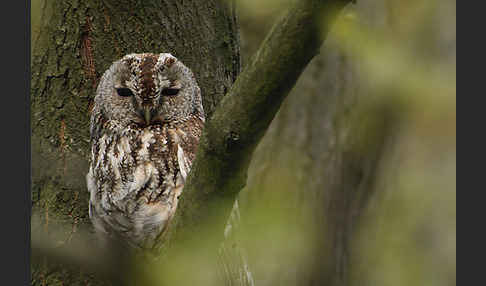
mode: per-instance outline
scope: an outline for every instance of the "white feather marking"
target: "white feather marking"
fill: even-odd
[[[177,147],[178,147],[177,151],[177,155],[179,167],[180,171],[184,181],[185,181],[189,172],[189,166],[187,160],[187,158],[181,146],[178,143]]]
[[[91,167],[90,166],[88,174],[86,176],[87,187],[88,191],[90,194],[90,201],[91,203],[89,204],[89,216],[92,217],[91,202],[94,203],[96,198],[96,192],[97,188],[93,175],[93,171]]]
[[[123,153],[130,154],[131,152],[130,142],[129,139],[125,136],[123,136],[121,139],[121,145],[120,143],[121,149],[125,152]]]
[[[101,204],[103,209],[106,210],[111,210],[111,204],[110,193],[106,190],[105,190],[101,192]]]
[[[138,192],[149,180],[151,176],[153,168],[152,164],[145,164],[137,167],[134,173],[133,181],[128,184],[127,194],[129,192]]]
[[[95,169],[98,169],[100,165],[104,158],[104,156],[106,149],[106,135],[104,135],[100,138],[99,143],[99,147],[98,158],[96,164]]]
[[[168,53],[161,53],[159,56],[159,57],[155,66],[155,68],[159,68],[163,65],[164,65],[167,58],[173,58],[175,61],[176,59],[172,54]]]
[[[121,161],[119,156],[115,156],[115,154],[114,149],[118,147],[114,145],[112,149],[108,151],[107,155],[109,160],[110,165],[111,164],[113,172],[114,172],[115,178],[117,180],[121,179],[120,169]]]
[[[153,133],[148,130],[144,130],[144,132],[141,137],[141,147],[138,153],[138,158],[140,161],[145,160],[147,161],[150,160],[149,156],[150,154],[148,149],[150,146],[150,144],[154,143],[153,137]]]

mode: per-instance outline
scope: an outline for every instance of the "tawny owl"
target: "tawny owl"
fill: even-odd
[[[90,167],[87,177],[87,185],[90,193],[89,214],[96,231],[104,236],[118,238],[132,246],[144,249],[153,247],[155,242],[165,230],[176,209],[179,197],[193,161],[205,119],[202,103],[200,89],[191,70],[173,56],[167,53],[157,54],[144,53],[127,55],[114,63],[102,76],[96,93],[91,119],[91,154]]]

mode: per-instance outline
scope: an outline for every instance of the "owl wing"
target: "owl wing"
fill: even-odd
[[[177,128],[171,133],[171,137],[174,138],[174,142],[177,146],[177,159],[181,176],[185,180],[191,169],[192,163],[195,158],[197,149],[199,143],[199,139],[201,136],[204,123],[204,118],[194,115],[187,120],[182,123],[179,128]]]
[[[249,286],[254,285],[253,277],[249,267],[245,251],[239,242],[237,232],[240,222],[240,216],[238,200],[236,200],[225,228],[224,233],[224,240],[219,249],[219,261],[222,271],[220,274],[225,284],[233,284]],[[204,117],[195,116],[192,120],[188,121],[186,125],[182,128],[183,134],[178,133],[180,140],[178,143],[177,155],[180,172],[180,176],[183,181],[182,186],[177,194],[178,197],[182,191],[183,185],[188,175],[193,161],[195,157],[204,122]],[[234,277],[238,277],[235,282]]]
[[[177,128],[169,130],[169,138],[173,147],[174,152],[172,156],[177,157],[178,171],[176,175],[174,189],[170,190],[170,208],[168,217],[170,221],[173,217],[177,208],[179,198],[182,193],[187,177],[191,169],[192,164],[195,157],[200,136],[201,136],[204,123],[204,118],[197,116],[192,116],[189,120],[185,121],[179,126]],[[167,230],[168,224],[163,229],[162,234]]]

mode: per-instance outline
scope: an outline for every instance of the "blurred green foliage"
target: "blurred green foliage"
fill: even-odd
[[[386,146],[373,187],[375,195],[371,199],[352,239],[350,254],[350,285],[456,285],[456,38],[455,1],[391,0],[370,1],[362,0],[347,8],[338,20],[323,48],[324,53],[330,49],[329,42],[338,46],[338,51],[350,58],[354,83],[357,87],[354,104],[350,104],[349,131],[362,145],[369,136],[384,125],[379,122],[372,122],[384,105],[398,120],[392,143]],[[271,277],[285,276],[302,265],[306,255],[313,255],[312,237],[316,234],[326,236],[317,229],[301,230],[301,224],[311,218],[315,205],[302,199],[308,191],[294,185],[301,180],[295,174],[306,176],[291,166],[307,152],[279,146],[290,145],[273,139],[268,144],[279,150],[293,150],[286,156],[287,166],[271,166],[263,172],[274,174],[251,190],[252,193],[274,193],[276,198],[283,193],[295,193],[291,200],[296,205],[287,212],[297,214],[307,209],[307,218],[296,220],[281,219],[286,222],[287,232],[303,234],[306,243],[296,241],[278,233],[267,235],[275,240],[263,239],[253,244],[248,250],[255,265],[255,275],[260,285],[299,285],[298,281],[275,279]],[[265,1],[265,5],[252,4],[248,1],[240,1],[243,39],[246,52],[252,54],[275,20],[285,8],[288,1]],[[288,97],[303,97],[302,92],[320,85],[319,72],[333,72],[326,68],[335,64],[324,60],[324,65],[302,76],[297,89]],[[263,219],[266,215],[259,213],[271,210],[260,205],[253,220],[262,223],[249,228],[258,233],[271,230],[265,226],[275,224]],[[305,253],[300,260],[289,254],[297,246],[299,253]],[[284,264],[272,273],[269,265]],[[365,157],[368,148],[364,145],[359,148]],[[282,202],[275,198],[270,200],[274,206]],[[273,253],[264,249],[281,246]],[[285,127],[275,126],[278,132],[285,132]],[[255,181],[265,176],[257,173]],[[323,89],[318,96],[327,96]],[[310,168],[319,164],[310,162]],[[287,253],[282,257],[276,253]],[[253,164],[254,169],[262,169]],[[274,241],[280,237],[283,241]]]
[[[369,119],[384,102],[399,119],[391,145],[387,145],[372,187],[375,191],[358,223],[350,244],[350,285],[424,285],[433,286],[456,285],[456,39],[455,0],[358,0],[358,4],[348,7],[335,25],[330,37],[342,53],[351,58],[358,99],[352,109],[346,111],[354,114],[350,129],[356,137],[364,138],[382,125],[376,124],[365,125],[371,129],[363,129],[360,123]],[[298,169],[303,156],[294,150],[285,154],[287,165],[272,165],[261,172],[269,175],[264,182],[242,193],[242,229],[239,234],[239,241],[247,250],[257,285],[299,285],[299,270],[312,267],[315,260],[310,258],[316,255],[316,237],[326,237],[326,233],[315,227],[316,199],[309,198],[308,190],[300,185],[296,175],[306,176],[306,171]],[[143,269],[153,283],[160,285],[217,285],[216,261],[208,260],[211,255],[203,242],[196,239],[180,248],[180,257],[169,265],[154,264]],[[256,50],[276,19],[285,11],[291,1],[287,0],[243,0],[237,1],[242,32],[243,59],[245,64]],[[306,75],[300,80],[301,92],[319,85],[320,73],[332,64],[326,61],[312,76]],[[40,0],[32,1],[32,40],[40,20]],[[256,193],[258,199],[247,199],[247,192]],[[272,141],[276,149],[288,142]],[[357,148],[366,156],[367,148]],[[310,158],[309,168],[316,167]],[[305,178],[310,182],[316,178]],[[317,125],[327,122],[313,122]]]

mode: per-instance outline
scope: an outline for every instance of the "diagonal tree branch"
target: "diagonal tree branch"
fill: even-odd
[[[190,174],[168,237],[164,242],[163,248],[167,249],[172,241],[185,241],[194,239],[203,233],[208,233],[208,228],[213,228],[209,233],[220,233],[223,237],[223,229],[237,194],[245,186],[248,166],[255,148],[267,129],[282,103],[311,59],[317,54],[330,29],[332,24],[340,12],[352,0],[302,0],[296,2],[286,15],[276,23],[256,54],[216,109],[213,115],[206,124],[195,161]]]

